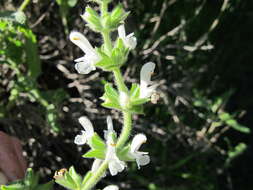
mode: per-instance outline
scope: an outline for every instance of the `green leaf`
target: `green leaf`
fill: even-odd
[[[26,20],[26,16],[23,12],[17,11],[19,12],[9,11],[3,11],[5,12],[0,12],[0,20],[4,20],[10,23],[11,22],[13,22],[17,24],[24,24]]]
[[[97,67],[99,67],[104,68],[109,65],[111,65],[112,60],[111,59],[108,55],[103,52],[102,48],[96,48],[96,49],[99,54],[101,58],[101,60],[94,65]]]
[[[3,185],[1,186],[1,190],[24,190],[25,189],[25,185],[21,184],[13,184],[9,185]]]
[[[236,120],[232,119],[230,119],[226,121],[227,122],[225,123],[234,129],[243,133],[250,133],[251,132],[250,128],[247,127],[239,124]]]
[[[83,179],[82,184],[82,186],[84,186],[88,180],[92,177],[92,172],[90,171],[88,171]]]
[[[133,83],[130,90],[130,95],[131,99],[134,99],[139,97],[140,93],[140,88],[138,84],[134,83]]]
[[[97,12],[90,7],[86,7],[85,12],[85,14],[81,15],[82,19],[87,22],[87,24],[93,31],[98,32],[102,31],[103,29],[102,25],[100,19],[101,21],[101,19]]]
[[[234,149],[233,151],[229,151],[228,154],[229,158],[234,158],[238,156],[244,152],[246,150],[247,146],[245,143],[239,143]]]
[[[54,183],[55,182],[51,181],[45,184],[39,185],[33,190],[52,190],[53,188]]]
[[[56,183],[68,189],[75,190],[76,186],[74,182],[73,181],[71,182],[66,179],[65,176],[63,177],[57,178],[55,181]]]
[[[56,105],[61,103],[63,100],[68,98],[69,96],[65,90],[61,88],[57,88],[59,89],[53,90],[42,91],[41,94],[43,97],[44,98],[50,102],[54,102],[55,105],[56,103]]]
[[[70,184],[71,184],[72,188],[72,189],[76,189],[77,187],[77,185],[72,177],[69,172],[66,172],[64,175],[65,180]]]
[[[122,24],[129,14],[131,12],[125,12],[123,8],[122,4],[120,4],[116,7],[115,7],[111,13],[110,18],[110,29],[113,30],[117,29],[120,24]]]
[[[101,104],[103,107],[117,109],[118,110],[122,110],[121,106],[119,104],[111,102],[105,102]]]
[[[26,172],[26,175],[24,179],[24,183],[25,185],[30,187],[33,188],[38,184],[39,179],[39,175],[38,173],[34,173],[32,169],[30,168],[28,168]]]
[[[134,159],[129,156],[130,148],[130,144],[128,144],[128,145],[124,147],[120,150],[118,151],[117,156],[118,156],[120,160],[125,161],[133,161]]]
[[[149,101],[149,98],[141,98],[137,99],[131,99],[131,104],[134,105],[140,105],[145,103]]]
[[[219,114],[219,118],[223,121],[225,121],[231,119],[231,115],[228,113],[224,112],[224,113]]]
[[[111,84],[107,83],[104,87],[105,88],[105,92],[106,96],[111,102],[118,103],[119,96],[117,91],[113,88]]]
[[[25,39],[24,50],[26,54],[26,63],[28,67],[28,75],[36,79],[40,74],[41,72],[41,64],[38,51],[36,36],[34,34],[30,29],[20,28],[20,32],[21,32],[25,35]]]
[[[81,176],[76,172],[73,166],[71,166],[69,170],[69,173],[72,178],[74,181],[77,187],[80,188],[82,180]]]
[[[68,0],[68,3],[69,7],[73,7],[77,4],[77,0]]]
[[[213,113],[217,112],[223,102],[221,98],[218,98],[211,107],[212,112],[215,112]]]
[[[93,149],[97,149],[102,150],[102,151],[106,149],[106,145],[102,139],[101,139],[97,133],[93,133],[95,134],[93,135],[90,142],[92,143],[90,144]]]
[[[105,159],[105,151],[97,150],[91,150],[89,151],[82,156],[85,158],[92,158]]]

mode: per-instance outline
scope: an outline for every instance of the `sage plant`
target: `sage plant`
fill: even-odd
[[[72,31],[69,36],[71,41],[83,51],[85,55],[75,60],[75,68],[79,74],[87,74],[97,69],[97,68],[107,72],[112,72],[117,89],[110,83],[105,84],[104,88],[105,92],[101,98],[103,101],[102,106],[122,112],[123,116],[123,126],[120,134],[118,135],[113,128],[113,122],[110,116],[107,117],[107,129],[104,133],[104,139],[99,136],[95,131],[92,122],[85,116],[80,117],[79,121],[83,129],[74,139],[74,143],[81,146],[87,145],[91,148],[82,157],[95,159],[94,160],[91,170],[83,177],[76,173],[72,166],[69,170],[63,169],[55,173],[54,177],[56,182],[68,189],[77,190],[88,190],[93,188],[101,179],[107,175],[114,176],[124,171],[127,166],[127,162],[136,162],[139,169],[150,162],[150,158],[147,152],[142,152],[140,149],[142,144],[148,140],[145,134],[136,134],[131,141],[130,138],[132,127],[132,114],[143,114],[143,104],[149,102],[152,96],[155,92],[157,85],[152,83],[151,76],[155,68],[155,64],[151,62],[144,64],[140,72],[140,84],[133,83],[129,90],[126,85],[121,72],[121,67],[126,63],[129,52],[135,48],[137,44],[137,40],[133,33],[126,34],[124,22],[129,13],[124,10],[121,4],[117,5],[110,13],[108,10],[108,5],[112,0],[92,0],[101,6],[99,13],[90,7],[86,7],[85,13],[81,16],[87,24],[87,26],[95,32],[100,33],[103,39],[103,44],[99,47],[93,47],[84,35],[77,31]],[[116,190],[119,188],[113,184],[104,188],[104,190]],[[114,31],[118,31],[118,36],[115,41],[112,41],[111,34]]]

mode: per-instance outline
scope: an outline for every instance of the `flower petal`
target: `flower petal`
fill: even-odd
[[[124,42],[128,45],[126,46],[130,48],[130,49],[134,49],[136,47],[137,43],[137,39],[134,35],[134,33],[132,33],[126,36],[126,42]]]
[[[147,141],[147,137],[143,134],[137,134],[133,139],[131,144],[130,151],[132,153],[134,153],[139,150],[140,146]]]
[[[87,74],[94,70],[96,70],[96,67],[92,64],[89,62],[79,62],[75,64],[75,69],[79,72],[77,73],[83,74]]]
[[[116,135],[116,133],[113,128],[113,124],[112,119],[110,116],[107,116],[107,126],[108,130],[104,130],[104,137],[106,140],[107,142],[109,140],[108,136],[112,133],[115,133]],[[109,142],[112,143],[114,142]]]
[[[83,127],[85,129],[86,135],[87,138],[92,137],[94,133],[94,129],[92,124],[88,118],[84,116],[83,116],[79,118],[79,122]]]
[[[118,29],[118,33],[120,38],[124,39],[126,36],[125,28],[123,24],[119,26]]]
[[[119,190],[118,186],[114,185],[110,185],[106,187],[102,190]]]
[[[127,48],[133,49],[135,48],[137,44],[137,40],[135,36],[134,37],[134,33],[132,33],[126,36],[125,28],[124,25],[120,25],[118,28],[118,33],[119,37],[123,40],[124,44]]]
[[[114,160],[110,160],[108,165],[109,169],[110,172],[112,176],[117,175],[117,173],[118,173],[123,171],[125,167],[125,163],[124,162],[117,159],[112,159]]]
[[[98,168],[99,168],[103,161],[100,159],[95,159],[92,165],[91,171],[92,173],[96,172]]]
[[[115,131],[113,129],[113,125],[112,118],[109,116],[107,116],[107,125],[108,131]]]
[[[151,76],[153,73],[155,68],[155,64],[153,62],[149,62],[145,64],[144,64],[141,69],[141,83],[144,82],[148,84],[152,83],[151,82]]]
[[[69,36],[71,41],[80,48],[81,48],[84,53],[91,54],[96,54],[96,52],[87,39],[84,35],[79,32],[73,31],[72,31]]]
[[[74,138],[74,143],[78,145],[82,145],[86,143],[87,141],[85,130],[84,132],[83,130],[81,135],[76,135],[75,140]]]
[[[136,158],[137,166],[138,164],[138,168],[139,170],[141,165],[142,166],[146,165],[150,163],[150,159],[149,155],[140,155]]]
[[[140,76],[141,74],[140,81],[140,98],[146,98],[150,97],[153,91],[157,86],[158,85],[152,85],[152,87],[149,87],[147,86],[151,84],[151,76],[154,71],[155,67],[155,64],[152,62],[148,62],[142,66]]]

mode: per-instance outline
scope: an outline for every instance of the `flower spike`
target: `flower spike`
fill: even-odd
[[[94,129],[92,124],[88,118],[84,116],[83,116],[79,118],[79,122],[82,126],[85,129],[81,131],[82,134],[81,135],[77,135],[75,138],[74,143],[78,145],[82,145],[86,143],[93,135],[94,133]]]
[[[73,31],[70,34],[70,40],[82,50],[85,54],[84,56],[75,60],[75,62],[78,62],[75,65],[76,70],[81,74],[87,74],[96,69],[95,64],[101,59],[97,52],[95,50],[91,45],[84,35],[79,32]]]
[[[137,134],[133,139],[131,144],[130,151],[130,157],[134,157],[132,158],[136,159],[137,165],[139,170],[140,169],[140,165],[141,166],[147,165],[150,161],[150,157],[148,156],[148,152],[142,152],[138,151],[141,145],[147,141],[147,137],[143,134]]]
[[[135,36],[134,37],[134,33],[132,33],[126,36],[125,28],[124,25],[120,25],[118,28],[118,33],[120,38],[122,39],[125,46],[130,49],[134,49],[135,48],[137,44],[137,40]]]

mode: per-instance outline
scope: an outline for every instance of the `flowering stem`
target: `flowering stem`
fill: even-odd
[[[108,167],[108,161],[106,160],[104,160],[100,167],[98,169],[87,182],[83,188],[80,190],[89,190],[94,187],[97,183],[102,177],[106,171]]]
[[[132,114],[129,112],[123,111],[124,123],[124,125],[121,133],[119,138],[117,142],[116,148],[119,149],[123,147],[127,141],[130,135],[132,127]]]
[[[127,111],[123,111],[124,125],[121,133],[119,138],[117,142],[116,148],[118,149],[122,148],[128,139],[129,138],[132,127],[132,115],[131,113]],[[115,81],[117,85],[119,91],[122,91],[128,93],[128,89],[125,84],[124,81],[124,79],[119,68],[115,69],[114,68],[113,74],[114,72]]]
[[[115,81],[119,91],[122,91],[128,93],[128,89],[125,84],[124,81],[124,79],[119,68],[117,68],[113,70],[114,76],[115,77]]]
[[[112,48],[112,44],[110,36],[110,32],[105,31],[103,32],[102,33],[102,38],[103,36],[106,51],[108,54],[109,56],[111,54]]]
[[[24,0],[20,7],[19,6],[18,11],[23,11],[27,6],[30,2],[30,0]]]

